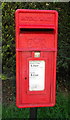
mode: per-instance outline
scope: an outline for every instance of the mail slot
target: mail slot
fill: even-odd
[[[37,10],[17,9],[15,13],[16,34],[16,103],[17,107],[21,108],[34,107],[45,107],[54,106],[56,102],[56,66],[57,48],[57,43],[58,25],[58,15],[57,11],[53,10]]]

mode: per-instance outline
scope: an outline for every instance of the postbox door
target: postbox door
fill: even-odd
[[[27,103],[31,103],[33,102],[35,104],[39,104],[46,103],[47,100],[47,103],[50,103],[51,100],[52,102],[52,100],[51,96],[53,87],[52,87],[54,83],[54,80],[52,83],[52,79],[54,76],[52,75],[54,74],[52,73],[56,71],[53,71],[55,66],[55,63],[53,57],[54,59],[54,52],[49,52],[51,53],[47,52],[42,52],[42,56],[39,58],[34,58],[32,54],[34,53],[32,52],[21,52],[19,58],[20,63],[19,65],[19,69],[21,68],[20,72],[19,73],[20,84],[19,82],[20,87],[19,89],[20,89],[21,96],[20,94],[21,98],[21,100],[20,98],[22,104]],[[29,79],[30,75],[29,71],[30,73],[29,69],[30,70],[29,66],[30,62],[29,64],[30,61],[35,62],[33,61],[38,61],[39,63],[43,62],[45,63],[43,67],[44,67],[44,77],[43,75],[44,81],[43,80],[44,84],[43,82],[44,86],[44,89],[42,90],[36,89],[38,90],[30,90],[29,87],[29,81],[30,83]]]

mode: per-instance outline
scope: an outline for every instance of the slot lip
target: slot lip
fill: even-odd
[[[55,27],[54,25],[21,25],[20,24],[19,29],[23,29],[21,28],[26,29],[53,29],[54,31]]]

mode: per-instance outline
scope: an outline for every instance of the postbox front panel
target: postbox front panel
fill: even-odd
[[[55,104],[55,100],[56,82],[56,65],[57,47],[57,16],[58,16],[56,11],[41,10],[23,10],[21,9],[16,11],[16,105],[21,108],[30,107],[43,107],[54,106]]]

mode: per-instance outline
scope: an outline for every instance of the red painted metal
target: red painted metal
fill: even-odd
[[[16,35],[16,103],[17,107],[21,108],[34,107],[46,107],[53,106],[55,105],[56,91],[56,66],[57,48],[57,43],[58,25],[58,15],[57,11],[53,10],[35,10],[19,9],[15,11]],[[29,91],[29,61],[32,60],[44,60],[45,62],[45,89],[42,91]],[[42,54],[41,55],[39,58],[35,58],[34,56],[34,52],[36,51],[38,51]]]

